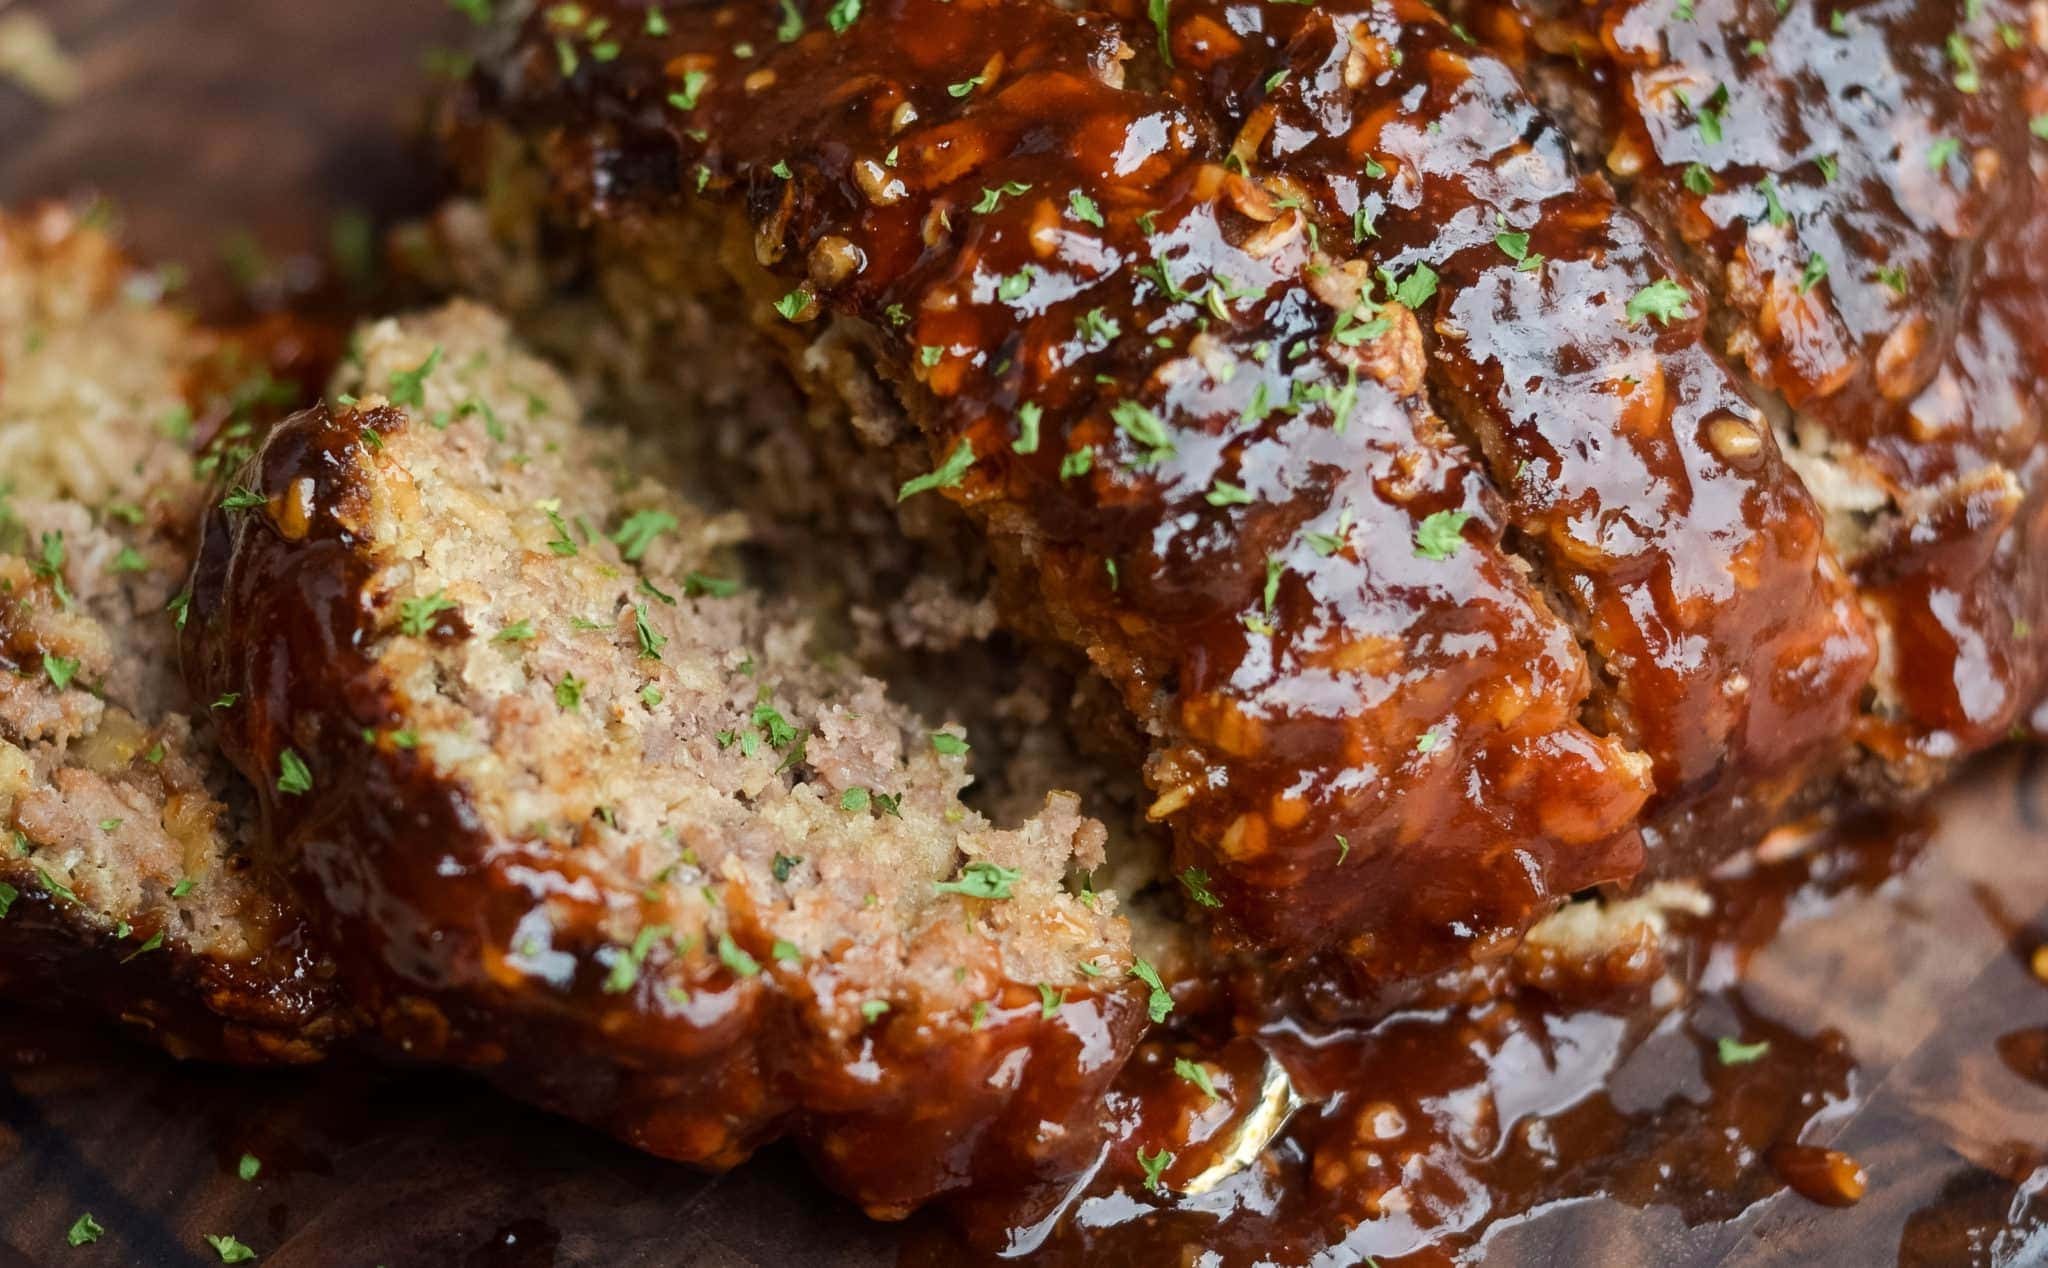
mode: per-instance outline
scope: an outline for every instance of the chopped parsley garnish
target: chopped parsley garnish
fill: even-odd
[[[1446,742],[1445,738],[1436,730],[1432,728],[1423,732],[1417,739],[1414,747],[1418,754],[1427,755],[1436,751],[1444,746]]]
[[[79,659],[61,657],[45,652],[42,656],[42,667],[46,676],[52,685],[60,691],[68,688],[74,680],[80,665]]]
[[[1393,300],[1414,311],[1420,308],[1436,293],[1439,278],[1436,272],[1425,263],[1419,263],[1393,290]]]
[[[252,1181],[260,1174],[262,1163],[254,1154],[244,1153],[238,1161],[237,1170],[238,1178],[245,1182]]]
[[[221,509],[232,512],[247,511],[265,506],[267,500],[262,494],[245,486],[237,485],[220,502]]]
[[[601,987],[606,994],[622,994],[628,992],[639,980],[644,963],[654,944],[670,932],[668,925],[646,925],[640,929],[630,947],[616,954],[609,967],[608,976]]]
[[[277,790],[289,795],[301,795],[312,790],[313,780],[310,772],[303,760],[294,750],[286,748],[279,755],[280,774],[276,782]]]
[[[950,96],[958,99],[967,97],[986,82],[986,75],[976,75],[966,80],[950,84],[947,90]]]
[[[869,809],[871,797],[868,789],[860,787],[852,787],[842,791],[839,802],[840,809],[849,812],[864,812]]]
[[[684,73],[679,90],[669,94],[667,99],[670,104],[680,110],[688,112],[695,109],[699,102],[702,89],[709,78],[708,72],[700,70],[691,70]]]
[[[1059,472],[1061,480],[1086,475],[1092,469],[1094,452],[1093,446],[1085,446],[1079,450],[1071,451],[1063,457]]]
[[[1243,487],[1219,478],[1213,479],[1211,487],[1204,497],[1209,505],[1219,508],[1236,505],[1247,505],[1254,501],[1253,496]]]
[[[1810,256],[1803,270],[1797,289],[1800,294],[1805,294],[1821,281],[1827,277],[1829,269],[1825,257],[1817,252]]]
[[[1463,510],[1440,510],[1427,515],[1417,529],[1415,541],[1415,556],[1436,561],[1447,560],[1455,554],[1463,543],[1462,528],[1472,518],[1471,513]]]
[[[828,25],[834,33],[845,33],[861,15],[863,6],[862,0],[834,0],[826,15]]]
[[[105,1228],[89,1212],[80,1215],[67,1231],[66,1238],[67,1245],[74,1248],[97,1242],[104,1234]]]
[[[174,899],[182,899],[191,893],[196,887],[196,881],[188,877],[179,880],[169,891],[169,896]]]
[[[4,919],[19,896],[19,889],[5,882],[0,882],[0,919]]]
[[[2029,130],[2036,139],[2048,140],[2048,114],[2043,114],[2030,119]]]
[[[424,382],[438,366],[442,358],[442,349],[436,345],[422,363],[412,370],[397,372],[392,375],[387,395],[394,405],[419,407],[425,404]]]
[[[796,866],[802,862],[802,858],[798,856],[793,856],[776,853],[773,858],[771,868],[772,875],[778,883],[786,883]]]
[[[1731,94],[1725,84],[1715,86],[1706,103],[1697,110],[1697,123],[1702,139],[1711,144],[1718,143],[1723,139],[1723,118]]]
[[[1201,906],[1211,908],[1221,908],[1221,902],[1208,888],[1210,878],[1204,869],[1197,866],[1191,866],[1179,874],[1179,879],[1192,900]]]
[[[653,660],[660,660],[661,651],[669,639],[655,631],[649,622],[646,606],[636,604],[634,608],[636,638],[640,648],[640,659]]]
[[[1041,1019],[1050,1019],[1056,1015],[1065,1001],[1063,990],[1058,990],[1047,984],[1041,983],[1036,986],[1041,1000]]]
[[[973,861],[962,867],[958,880],[933,883],[935,891],[991,900],[1006,900],[1012,897],[1012,886],[1023,877],[1021,871],[1004,867],[987,861]]]
[[[444,591],[437,591],[432,595],[404,600],[400,606],[401,628],[406,635],[413,637],[424,637],[435,623],[434,619],[439,613],[456,609],[459,605],[453,600],[447,598]]]
[[[966,754],[970,747],[966,740],[949,732],[935,732],[930,735],[933,750],[941,755],[958,756]]]
[[[1626,323],[1632,326],[1650,318],[1667,327],[1673,318],[1683,319],[1691,316],[1690,294],[1683,285],[1670,278],[1664,278],[1643,287],[1625,304]]]
[[[1118,337],[1121,332],[1120,325],[1115,319],[1108,316],[1103,308],[1098,307],[1088,311],[1076,320],[1076,330],[1083,342],[1097,347],[1105,345]]]
[[[1027,265],[1016,273],[1003,276],[999,279],[996,290],[998,299],[1007,303],[1014,302],[1024,297],[1029,291],[1035,270],[1032,266]]]
[[[1191,1083],[1204,1093],[1211,1100],[1215,1100],[1219,1097],[1210,1075],[1205,1065],[1183,1058],[1176,1058],[1174,1065],[1174,1071],[1177,1076]]]
[[[546,543],[550,551],[559,557],[573,557],[579,553],[579,547],[570,535],[568,526],[554,503],[543,503],[541,507],[556,535]]]
[[[1143,1171],[1143,1182],[1146,1188],[1156,1194],[1162,1191],[1162,1176],[1166,1169],[1174,1162],[1176,1155],[1162,1146],[1148,1155],[1142,1148],[1137,1151],[1136,1157]]]
[[[257,1259],[257,1253],[231,1235],[220,1235],[208,1234],[203,1238],[215,1251],[219,1258],[220,1262],[229,1264],[251,1262]]]
[[[1876,273],[1877,279],[1884,285],[1902,297],[1908,294],[1909,286],[1908,275],[1902,267],[1892,266],[1879,266]]]
[[[971,442],[963,436],[944,461],[933,471],[904,482],[899,491],[899,502],[923,492],[958,485],[975,460],[975,455]]]
[[[240,692],[226,692],[217,697],[209,706],[212,710],[220,710],[234,707],[242,697]]]
[[[1171,455],[1175,450],[1174,441],[1166,426],[1155,412],[1133,400],[1123,399],[1111,407],[1110,414],[1119,429],[1148,451],[1145,456],[1147,463],[1156,463]]]
[[[778,41],[785,44],[794,42],[803,34],[805,27],[804,18],[794,0],[780,0],[780,7],[782,16],[776,32]]]
[[[859,1009],[864,1022],[871,1025],[890,1010],[890,1004],[887,1000],[874,999],[862,1002]]]
[[[981,198],[972,209],[976,214],[987,214],[996,210],[1004,198],[1022,195],[1031,189],[1032,185],[1028,183],[1010,181],[996,187],[983,189]]]
[[[585,683],[572,673],[565,673],[554,689],[554,698],[559,708],[565,711],[577,711],[582,703]]]
[[[1150,988],[1148,1003],[1148,1013],[1151,1021],[1156,1024],[1162,1022],[1171,1012],[1174,1006],[1172,997],[1156,968],[1142,957],[1133,959],[1131,973]]]
[[[1014,451],[1021,454],[1035,453],[1039,447],[1043,409],[1034,402],[1024,402],[1018,407],[1017,414],[1019,433],[1012,445]]]
[[[1170,47],[1170,22],[1169,13],[1171,0],[1148,0],[1148,15],[1157,32],[1158,46],[1161,58],[1168,67],[1173,67],[1174,61]]]
[[[1927,152],[1926,160],[1929,171],[1940,173],[1950,160],[1957,156],[1961,148],[1960,140],[1952,137],[1941,137],[1931,143]]]
[[[810,298],[805,287],[798,287],[775,301],[774,306],[777,312],[786,320],[795,321],[810,305]]]
[[[1770,1048],[1769,1040],[1762,1040],[1752,1043],[1744,1043],[1731,1036],[1721,1036],[1717,1042],[1717,1054],[1720,1063],[1725,1066],[1741,1065],[1755,1062],[1764,1056]]]
[[[1682,181],[1686,189],[1697,195],[1704,196],[1714,192],[1717,185],[1712,171],[1703,164],[1695,162],[1685,168],[1682,177]]]
[[[1775,227],[1784,227],[1791,223],[1791,217],[1781,200],[1774,177],[1767,174],[1757,185],[1765,201],[1767,221]]]
[[[493,637],[493,642],[512,643],[531,641],[536,637],[536,632],[530,620],[522,619],[500,629]]]
[[[717,945],[717,954],[722,963],[740,978],[752,978],[761,972],[759,962],[743,948],[727,932],[720,934]]]
[[[791,963],[800,961],[804,958],[802,951],[794,944],[785,940],[777,939],[771,945],[771,958],[778,963]]]
[[[664,533],[674,530],[680,525],[678,519],[666,511],[646,509],[630,514],[612,535],[612,539],[620,548],[622,557],[631,562],[639,562],[655,540]]]
[[[1070,192],[1068,203],[1070,213],[1077,219],[1098,228],[1105,228],[1105,222],[1097,204],[1090,198],[1078,190]]]
[[[36,870],[38,878],[46,891],[53,896],[62,898],[75,904],[81,902],[75,892],[57,880],[45,869],[38,867]]]

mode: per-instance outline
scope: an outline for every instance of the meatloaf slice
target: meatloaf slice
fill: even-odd
[[[1467,6],[1475,34],[1526,61],[1598,161],[1711,285],[1718,337],[1769,398],[1790,459],[1829,514],[1831,534],[1879,631],[1884,654],[1859,739],[1886,760],[1881,773],[1896,784],[1924,785],[1961,755],[2042,724],[2048,662],[2040,632],[2048,625],[2048,447],[2042,443],[2048,357],[2048,10],[2027,0],[1938,5],[1895,0],[1841,7],[1798,0],[1701,0],[1678,22],[1663,3],[1620,0],[1580,5],[1521,0]]]
[[[222,745],[260,790],[266,827],[344,962],[345,980],[387,1040],[416,1056],[478,1068],[505,1087],[671,1158],[724,1167],[781,1133],[796,1136],[830,1180],[884,1218],[971,1182],[1017,1187],[1074,1166],[1095,1137],[1099,1095],[1133,1043],[1147,1011],[1112,896],[1069,888],[1068,872],[1100,864],[1102,829],[1062,793],[1017,827],[997,828],[959,801],[973,755],[957,727],[931,727],[890,701],[877,682],[811,653],[804,624],[711,571],[726,529],[668,493],[659,457],[579,421],[576,400],[555,371],[512,347],[502,320],[470,304],[361,331],[339,406],[312,409],[279,426],[208,514],[184,645],[200,693],[241,695],[222,723]]]
[[[1446,427],[1426,395],[1419,305],[1367,294],[1371,260],[1244,172],[1200,103],[1124,82],[1130,25],[1027,0],[883,0],[859,11],[731,3],[650,32],[642,5],[551,6],[513,24],[453,126],[456,148],[500,224],[568,255],[559,274],[594,273],[604,294],[645,300],[619,322],[669,343],[667,364],[725,366],[743,330],[697,318],[723,310],[756,327],[822,401],[914,474],[904,498],[942,496],[962,506],[991,545],[1011,621],[1088,658],[1147,733],[1154,817],[1173,826],[1184,893],[1245,942],[1291,951],[1334,949],[1386,977],[1502,950],[1568,892],[1633,875],[1641,863],[1635,818],[1650,790],[1650,758],[1583,725],[1593,677],[1574,635],[1502,540],[1508,520],[1479,458]]]
[[[175,631],[203,488],[193,437],[234,426],[235,406],[214,393],[237,350],[165,308],[104,234],[55,209],[0,219],[0,992],[27,1003],[83,1003],[144,1031],[174,1053],[253,1061],[310,1061],[349,1027],[328,980],[329,967],[248,847],[254,809],[230,768],[211,751],[213,719],[234,701],[196,708],[177,673]],[[265,392],[255,385],[237,399],[250,406]]]

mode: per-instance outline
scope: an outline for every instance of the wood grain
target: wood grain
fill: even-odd
[[[815,1186],[790,1155],[779,1151],[715,1179],[650,1159],[447,1075],[341,1066],[316,1076],[186,1068],[30,1010],[0,1009],[0,1265],[208,1264],[203,1234],[233,1233],[273,1264],[881,1265],[895,1260],[900,1231],[872,1226]],[[2048,1174],[2048,1092],[1997,1057],[1998,1038],[2048,1024],[2048,994],[2023,959],[2048,933],[2048,776],[2038,758],[2004,755],[1945,797],[1934,843],[1904,879],[1815,919],[1796,922],[1750,965],[1747,1003],[1799,1030],[1840,1029],[1861,1061],[1859,1097],[1825,1133],[1868,1165],[1874,1190],[1856,1209],[1829,1212],[1781,1193],[1727,1223],[1688,1228],[1672,1212],[1593,1201],[1551,1208],[1494,1231],[1489,1264],[2048,1263],[2048,1231],[2032,1197]],[[85,96],[59,109],[0,84],[0,202],[99,193],[117,201],[139,252],[216,275],[222,239],[245,228],[276,256],[318,249],[337,210],[398,214],[432,197],[433,167],[407,139],[429,47],[460,32],[461,19],[430,0],[43,0],[10,6],[45,16],[85,72]],[[72,1251],[63,1233],[86,1210],[109,1230],[100,1244]],[[253,1182],[235,1176],[244,1152],[263,1162]]]

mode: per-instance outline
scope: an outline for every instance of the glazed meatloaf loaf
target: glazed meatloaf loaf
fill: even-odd
[[[233,341],[202,331],[158,302],[155,280],[132,269],[105,234],[56,208],[0,219],[0,992],[23,1002],[91,1007],[121,1019],[176,1053],[248,1061],[311,1061],[349,1028],[324,960],[252,848],[253,802],[211,744],[215,720],[236,703],[225,697],[204,708],[186,693],[177,669],[176,630],[207,478],[197,447],[207,436],[253,425],[263,401],[289,393]]]
[[[1899,186],[1890,218],[1948,254],[1920,266],[1925,319],[1900,323],[1865,305],[1837,419],[1758,366],[1774,330],[1788,356],[1812,351],[1798,320],[1739,315],[1773,275],[1735,269],[1695,282],[1715,237],[1646,195],[1619,200],[1585,140],[1616,123],[1603,68],[1525,80],[1526,44],[1398,0],[1291,6],[1182,0],[1145,9],[1007,0],[695,5],[687,23],[630,0],[509,11],[448,122],[451,150],[502,250],[541,261],[525,279],[611,304],[614,324],[681,381],[781,361],[824,410],[847,417],[912,499],[947,499],[987,541],[1010,623],[1088,660],[1145,733],[1152,816],[1172,829],[1184,895],[1236,942],[1291,953],[1333,951],[1378,979],[1499,953],[1571,891],[1706,867],[1845,787],[1900,796],[2027,721],[2041,694],[2033,630],[2040,351],[2025,339],[2044,216],[2036,204],[2038,15],[1972,16],[1958,54],[1918,45],[1899,97],[1950,101],[1935,118],[1954,191],[1921,194],[1866,115],[1843,75],[1801,79],[1775,107],[1862,150],[1817,163],[1795,215],[1857,217],[1868,192]],[[1777,60],[1836,64],[1798,4]],[[1873,8],[1866,62],[1915,38],[1911,19]],[[1774,191],[1707,201],[1726,223],[1776,220]],[[1779,297],[1804,313],[1840,291],[1804,264]],[[1733,57],[1732,23],[1700,10],[1699,37]],[[1883,393],[1921,403],[1867,435]],[[1647,48],[1663,38],[1638,14],[1620,29]],[[1739,140],[1732,106],[1693,100]]]
[[[225,750],[259,790],[269,841],[293,871],[317,926],[342,956],[344,982],[384,1039],[413,1056],[478,1069],[505,1087],[670,1158],[727,1166],[776,1135],[794,1134],[829,1179],[883,1217],[972,1182],[1016,1191],[1075,1166],[1098,1138],[1099,1098],[1144,1024],[1149,1002],[1112,897],[1071,887],[1069,873],[1101,864],[1103,830],[1062,793],[1017,827],[996,827],[959,800],[975,755],[958,725],[929,726],[884,696],[879,683],[815,652],[802,621],[737,585],[716,561],[731,527],[680,502],[658,456],[580,422],[575,397],[556,371],[512,346],[501,318],[462,304],[360,332],[337,399],[278,426],[207,513],[183,649],[199,695],[239,699],[218,721]]]

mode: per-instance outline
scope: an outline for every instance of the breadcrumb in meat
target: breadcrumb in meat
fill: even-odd
[[[190,564],[193,526],[205,488],[194,467],[190,394],[233,348],[154,302],[108,237],[54,208],[0,220],[0,707],[0,992],[42,1002],[84,999],[145,1030],[175,1053],[247,1060],[310,1061],[347,1028],[317,954],[305,944],[296,918],[246,849],[253,825],[246,798],[211,747],[212,711],[192,703],[178,674],[174,606]]]
[[[809,651],[809,631],[790,609],[750,594],[719,558],[734,529],[666,492],[659,458],[580,420],[573,394],[549,368],[514,348],[500,317],[458,303],[424,316],[368,327],[339,386],[353,407],[308,411],[281,427],[234,482],[253,493],[249,510],[211,510],[186,641],[201,693],[244,692],[247,706],[225,722],[224,745],[255,785],[359,996],[389,1038],[417,1055],[476,1066],[510,1088],[677,1159],[724,1166],[787,1131],[876,1215],[895,1215],[960,1184],[1056,1170],[1092,1137],[1095,1099],[1143,1023],[1124,927],[1110,895],[1069,892],[1067,869],[1100,865],[1104,830],[1059,792],[1017,827],[998,827],[959,801],[971,767],[871,679]]]

